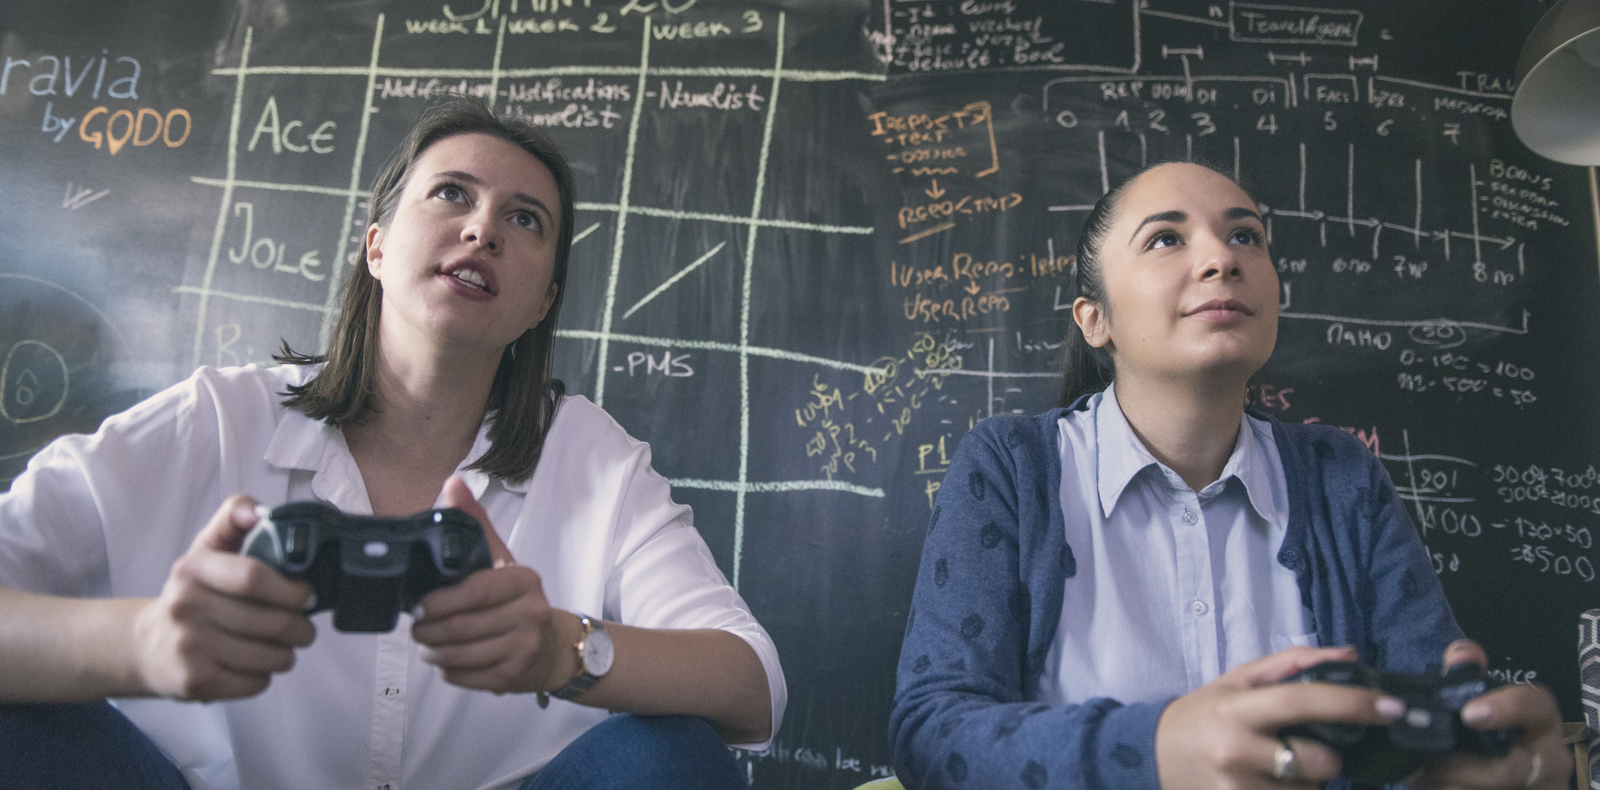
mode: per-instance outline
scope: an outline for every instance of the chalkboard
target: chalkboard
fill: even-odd
[[[558,375],[648,442],[723,567],[779,643],[790,685],[788,717],[773,749],[744,759],[757,787],[850,787],[890,771],[886,730],[895,662],[931,502],[956,443],[977,421],[1054,406],[1070,257],[1084,212],[1109,186],[1148,162],[1194,157],[1238,175],[1261,201],[1282,283],[1280,346],[1250,394],[1253,405],[1286,421],[1318,421],[1351,430],[1382,458],[1409,506],[1463,626],[1486,643],[1497,674],[1551,685],[1568,720],[1579,718],[1574,624],[1596,598],[1600,513],[1600,284],[1592,172],[1539,159],[1515,140],[1508,118],[1518,48],[1547,5],[1533,0],[1350,0],[1339,7],[1198,0],[749,0],[479,0],[221,5],[138,0],[125,3],[8,2],[0,10],[0,481],[9,484],[31,453],[58,433],[82,430],[202,365],[266,362],[281,340],[314,351],[357,241],[371,177],[429,100],[462,90],[547,126],[571,154],[579,178],[578,232],[557,359]]]

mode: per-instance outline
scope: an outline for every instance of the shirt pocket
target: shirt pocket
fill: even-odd
[[[1316,632],[1299,635],[1273,634],[1270,639],[1271,651],[1275,653],[1297,646],[1314,648],[1319,646],[1319,641]]]

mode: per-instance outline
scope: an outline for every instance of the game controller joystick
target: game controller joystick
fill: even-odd
[[[260,559],[287,577],[305,580],[314,590],[308,614],[332,608],[334,628],[348,632],[386,632],[394,629],[400,611],[409,611],[430,591],[459,582],[474,571],[491,567],[490,551],[480,524],[465,512],[452,508],[429,510],[405,518],[351,516],[320,502],[301,502],[282,505],[266,513],[245,539],[240,553]]]

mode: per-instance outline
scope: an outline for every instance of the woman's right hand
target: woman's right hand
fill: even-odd
[[[160,597],[145,602],[131,622],[131,663],[138,684],[149,694],[188,700],[215,700],[252,696],[266,689],[273,673],[288,671],[294,664],[294,650],[311,644],[315,630],[303,612],[312,590],[303,582],[287,579],[262,562],[238,553],[245,536],[258,520],[253,498],[237,495],[227,499],[172,567]]]
[[[1171,703],[1163,713],[1156,732],[1156,754],[1162,790],[1313,787],[1339,774],[1341,767],[1337,754],[1321,743],[1293,737],[1288,742],[1294,753],[1293,776],[1276,780],[1273,775],[1278,753],[1284,746],[1276,734],[1287,725],[1314,722],[1343,722],[1385,725],[1403,714],[1403,702],[1372,690],[1323,684],[1283,684],[1279,681],[1305,668],[1326,661],[1356,661],[1354,648],[1310,648],[1296,647],[1241,665]]]

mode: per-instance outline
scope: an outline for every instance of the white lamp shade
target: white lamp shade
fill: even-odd
[[[1600,0],[1562,0],[1540,21],[1526,43],[1518,63],[1518,85],[1512,102],[1511,119],[1516,134],[1532,151],[1559,162],[1580,165],[1600,165]]]

